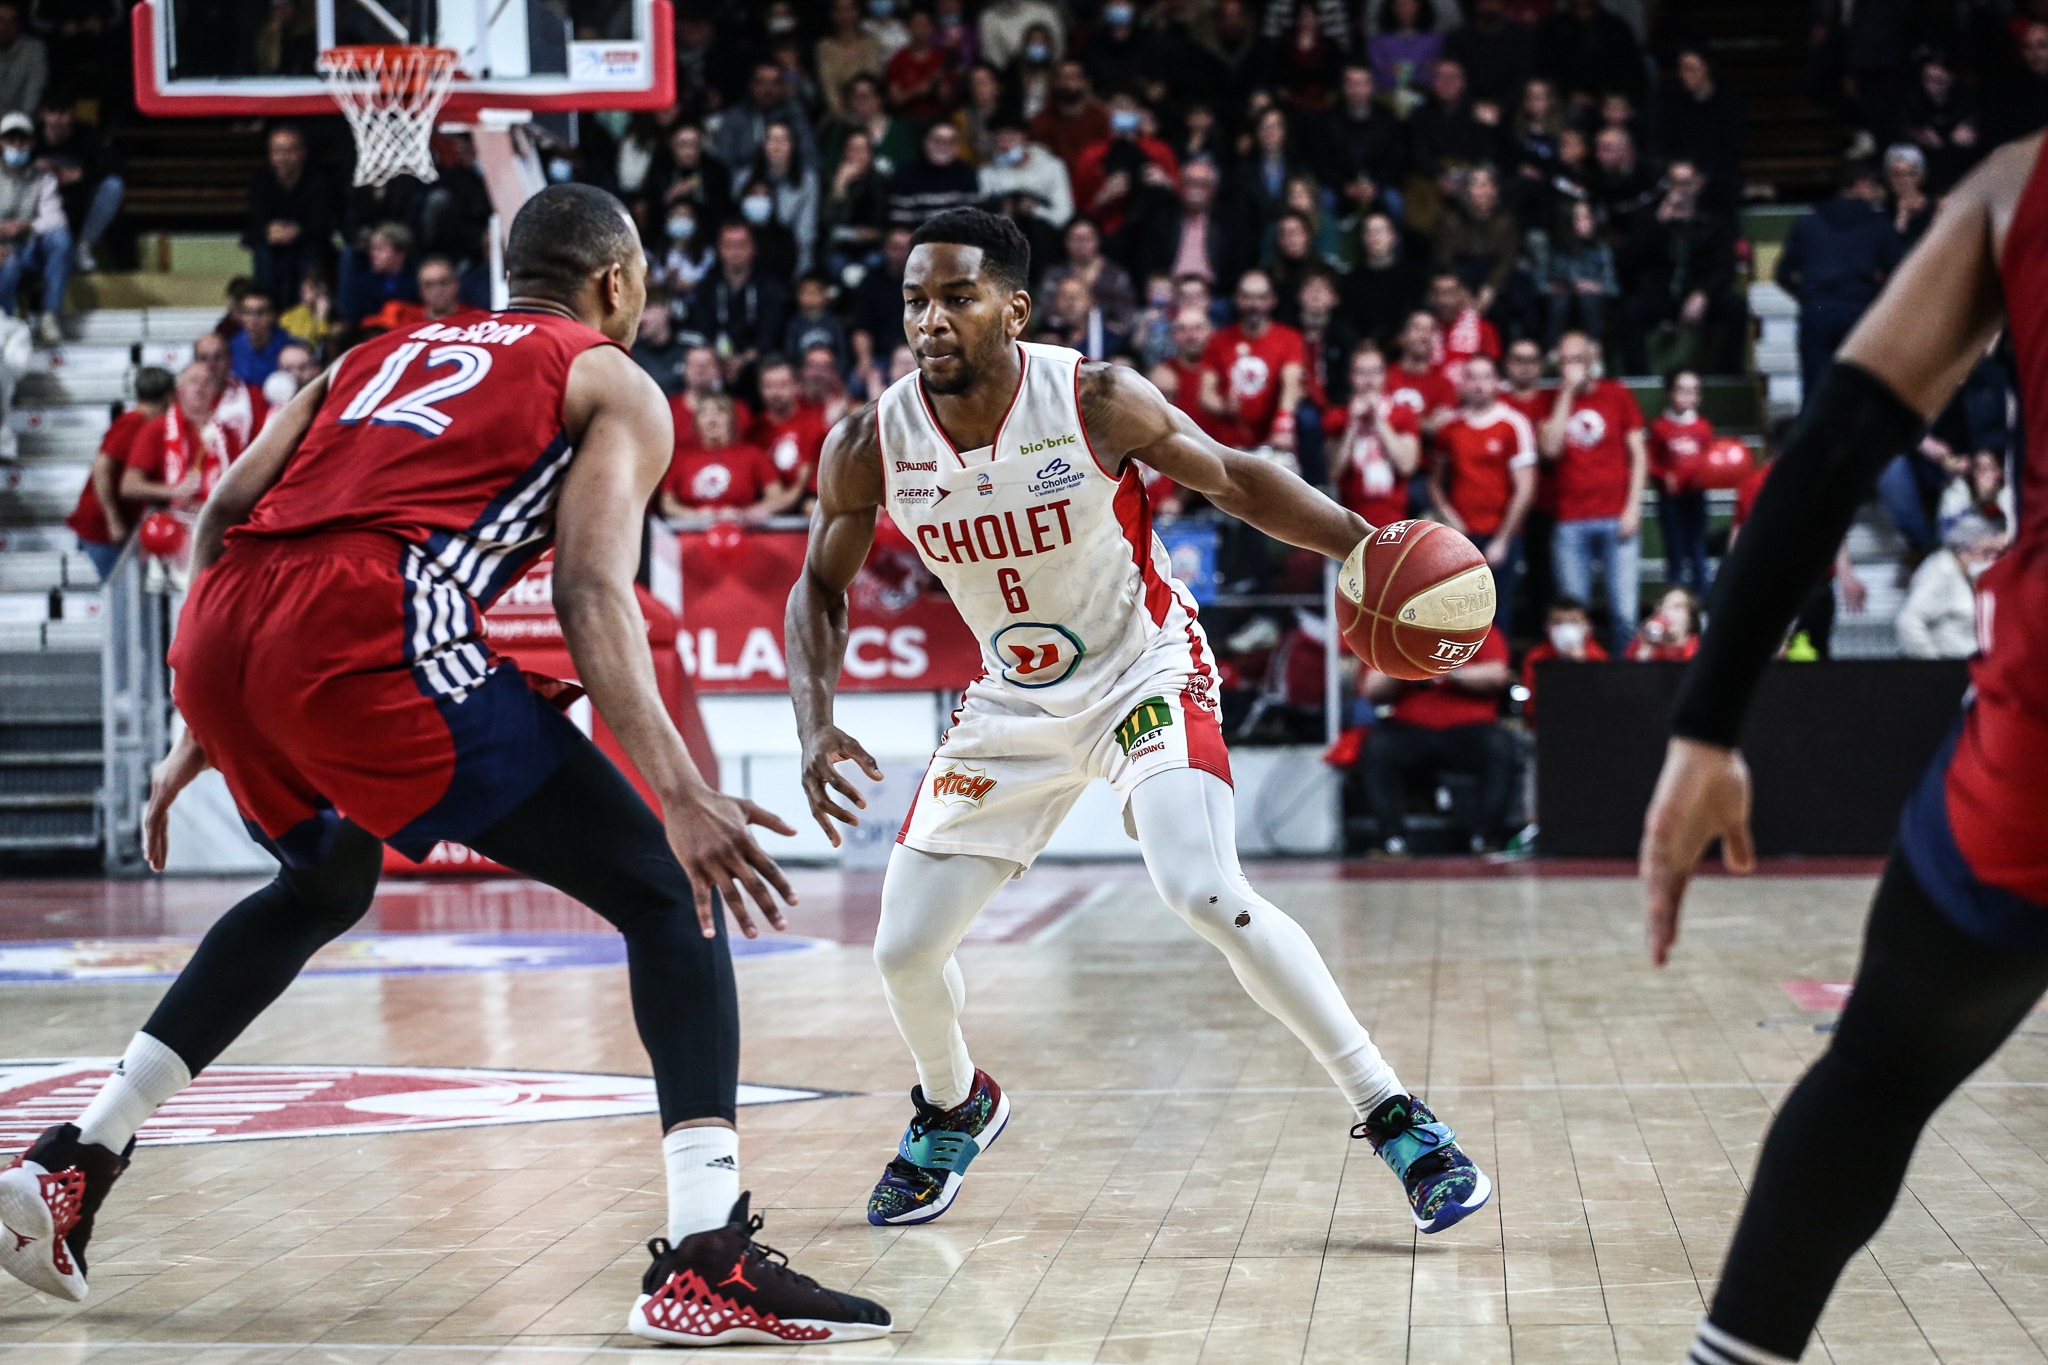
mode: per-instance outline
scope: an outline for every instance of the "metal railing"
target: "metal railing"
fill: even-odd
[[[161,568],[131,539],[102,589],[104,637],[101,674],[104,773],[101,796],[106,871],[117,876],[143,872],[142,821],[153,766],[168,752],[171,732],[171,700],[166,656],[173,605],[171,586]]]

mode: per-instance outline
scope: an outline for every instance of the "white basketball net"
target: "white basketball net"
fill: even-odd
[[[320,54],[317,68],[353,131],[358,152],[354,177],[356,186],[380,186],[399,175],[410,173],[426,183],[438,178],[428,145],[438,114],[449,93],[458,54],[451,49],[408,45],[338,46]]]

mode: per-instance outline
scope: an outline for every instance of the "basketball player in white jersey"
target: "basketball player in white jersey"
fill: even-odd
[[[815,816],[835,843],[864,799],[834,764],[851,760],[877,780],[882,774],[861,744],[833,724],[833,698],[847,642],[846,591],[868,554],[879,509],[903,529],[982,642],[983,672],[968,689],[923,779],[886,873],[875,953],[891,1008],[919,1071],[910,1126],[869,1201],[873,1224],[927,1223],[951,1206],[970,1162],[1003,1131],[1011,1106],[998,1085],[972,1062],[958,1022],[965,986],[953,949],[998,887],[1031,865],[1083,788],[1097,776],[1110,781],[1163,899],[1224,954],[1249,993],[1307,1045],[1359,1117],[1352,1136],[1365,1138],[1403,1181],[1418,1228],[1436,1233],[1481,1208],[1492,1191],[1486,1176],[1458,1149],[1452,1132],[1406,1091],[1353,1014],[1305,931],[1251,889],[1237,862],[1228,755],[1221,737],[1212,658],[1193,603],[1152,532],[1138,460],[1277,538],[1342,559],[1372,528],[1275,464],[1217,445],[1134,370],[1085,361],[1075,350],[1019,342],[1030,315],[1027,243],[1009,219],[968,208],[937,214],[916,233],[903,281],[904,329],[918,368],[833,428],[824,447],[805,572],[790,596],[786,630],[792,694],[804,746],[804,783]]]

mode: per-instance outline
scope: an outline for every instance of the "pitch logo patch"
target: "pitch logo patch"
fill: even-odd
[[[1122,752],[1128,757],[1135,748],[1174,724],[1173,713],[1163,697],[1151,697],[1139,703],[1117,727],[1114,736]]]
[[[653,1080],[641,1077],[471,1068],[217,1065],[208,1068],[141,1127],[137,1144],[145,1147],[350,1134],[388,1133],[658,1114]],[[111,1072],[115,1057],[0,1061],[0,1151],[20,1150],[50,1125],[73,1120]],[[737,1102],[743,1107],[827,1098],[838,1092],[740,1084]]]
[[[979,806],[998,781],[986,776],[982,769],[963,763],[950,763],[932,776],[932,797],[942,805],[968,805]]]

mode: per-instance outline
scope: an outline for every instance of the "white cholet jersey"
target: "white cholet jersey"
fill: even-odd
[[[1079,352],[1061,347],[1019,342],[1022,381],[991,446],[957,451],[937,421],[915,371],[889,387],[878,404],[878,432],[885,482],[885,506],[981,641],[986,676],[1053,715],[1074,715],[1108,691],[1162,633],[1199,640],[1195,601],[1171,575],[1169,558],[1154,533],[1141,477],[1129,462],[1118,479],[1096,459],[1078,408]]]

